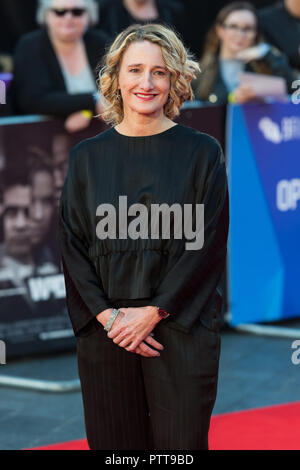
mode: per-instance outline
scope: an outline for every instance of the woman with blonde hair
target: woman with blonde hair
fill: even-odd
[[[69,314],[77,341],[78,370],[81,383],[88,445],[93,449],[207,449],[209,423],[216,396],[219,358],[222,296],[218,286],[225,266],[228,224],[228,196],[225,162],[221,147],[213,137],[173,121],[185,100],[194,98],[190,83],[198,67],[172,29],[156,24],[135,24],[122,31],[111,45],[100,68],[99,86],[105,100],[105,109],[101,117],[112,126],[107,130],[78,144],[71,152],[68,171],[60,202],[60,240]]]

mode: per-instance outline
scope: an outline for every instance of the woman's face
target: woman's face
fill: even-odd
[[[221,41],[223,48],[225,48],[232,53],[237,53],[253,45],[256,35],[256,19],[253,13],[248,10],[238,10],[229,14],[222,25],[217,25],[217,33]]]
[[[53,0],[50,11],[47,11],[46,16],[46,24],[52,35],[55,38],[63,42],[72,42],[81,38],[88,26],[89,22],[89,17],[88,12],[86,9],[86,4],[84,0]],[[70,11],[66,11],[64,15],[59,14],[60,11],[74,9],[74,14]]]
[[[168,98],[170,87],[170,73],[166,68],[160,46],[147,41],[136,41],[131,44],[125,52],[122,58],[119,74],[119,88],[121,92],[123,103],[124,116],[128,113],[136,112],[137,113],[157,117],[163,113],[163,108]]]

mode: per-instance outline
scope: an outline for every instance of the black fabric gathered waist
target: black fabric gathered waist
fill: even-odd
[[[116,251],[111,252],[109,256],[97,256],[91,260],[95,269],[97,275],[101,281],[103,289],[108,299],[112,300],[117,299],[122,301],[122,306],[126,306],[126,299],[136,299],[138,306],[145,306],[149,300],[154,297],[155,293],[165,276],[176,263],[180,256],[182,250],[177,253],[150,249],[141,249],[139,250]]]
[[[180,239],[174,239],[172,238],[164,240],[160,239],[152,239],[138,239],[134,240],[130,239],[111,239],[99,240],[90,245],[88,249],[88,252],[90,259],[94,259],[100,256],[108,256],[127,253],[140,253],[144,251],[156,251],[165,255],[179,256],[184,250],[184,241]]]

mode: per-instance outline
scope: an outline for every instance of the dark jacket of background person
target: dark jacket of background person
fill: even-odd
[[[92,93],[88,93],[68,94],[63,76],[62,70],[47,32],[46,27],[41,29],[27,34],[22,37],[18,43],[14,55],[14,78],[10,90],[10,100],[12,108],[16,114],[44,114],[65,117],[77,111],[84,110],[90,110],[95,114],[95,102]],[[99,31],[88,30],[83,37],[89,64],[94,74],[96,80],[96,74],[95,69],[101,59],[110,40],[105,34]]]
[[[201,63],[201,73],[198,78],[192,81],[192,85],[195,95],[195,99],[203,101],[207,101],[213,104],[219,105],[227,103],[229,91],[221,75],[218,56],[211,54],[211,56],[206,58],[206,63]],[[249,61],[245,65],[244,72],[253,72],[267,75],[271,75],[283,77],[286,80],[288,92],[293,93],[294,89],[292,89],[291,84],[296,78],[294,71],[289,65],[287,58],[276,49],[272,48],[262,59]]]
[[[158,12],[158,18],[151,20],[143,20],[133,17],[129,11],[124,6],[122,0],[98,0],[99,4],[99,21],[97,27],[108,34],[110,36],[115,36],[130,25],[137,23],[143,24],[151,22],[156,23],[164,23],[170,26],[174,26],[177,31],[181,34],[183,33],[183,28],[186,27],[185,8],[178,0],[156,0],[156,5]]]
[[[277,4],[266,8],[260,11],[259,14],[260,26],[267,41],[275,46],[282,51],[288,56],[291,66],[300,71],[300,18],[295,17],[287,10],[282,2],[278,2]]]

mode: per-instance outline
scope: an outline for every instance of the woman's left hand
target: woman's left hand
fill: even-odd
[[[127,351],[134,351],[139,345],[149,334],[160,320],[160,317],[158,316],[156,307],[152,306],[147,306],[145,307],[130,307],[121,309],[125,314],[114,328],[114,327],[108,332],[107,336],[113,340],[117,344],[122,347],[125,347]]]
[[[71,114],[68,117],[65,121],[64,127],[70,133],[79,131],[88,127],[90,123],[90,119],[86,117],[80,111]]]

